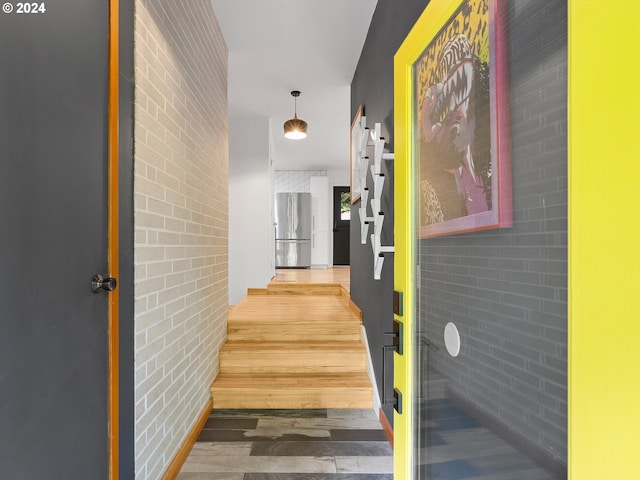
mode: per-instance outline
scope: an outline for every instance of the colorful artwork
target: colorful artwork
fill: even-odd
[[[511,212],[509,152],[499,146],[499,142],[508,144],[508,133],[501,109],[504,104],[505,78],[502,50],[497,50],[497,43],[494,1],[489,0],[466,0],[431,42],[414,64],[415,120],[415,149],[419,179],[418,184],[420,237],[428,237],[491,228],[511,226]]]
[[[364,106],[360,105],[353,119],[350,132],[350,190],[351,204],[355,203],[361,198],[362,190],[367,185],[362,185],[362,140],[363,130],[362,123],[364,116]]]

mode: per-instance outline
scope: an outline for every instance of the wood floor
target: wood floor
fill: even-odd
[[[348,293],[350,290],[350,267],[335,267],[326,269],[276,269],[276,274],[273,280],[274,283],[335,283],[339,284],[345,288]]]
[[[275,280],[265,290],[253,290],[230,311],[228,325],[228,337],[220,352],[220,374],[212,386],[214,408],[274,409],[325,408],[372,408],[372,387],[366,371],[366,350],[361,340],[361,313],[351,302],[344,286],[339,283],[328,283],[327,279],[348,278],[348,269],[333,269],[341,272],[330,272],[326,270],[279,270]],[[323,283],[306,283],[301,281],[315,280]]]

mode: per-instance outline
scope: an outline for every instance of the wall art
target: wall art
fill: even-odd
[[[416,192],[418,203],[418,233],[421,238],[512,226],[510,144],[510,134],[508,108],[508,90],[504,28],[498,0],[464,0],[432,38],[426,40],[427,45],[412,64],[412,121],[414,166],[417,177]]]

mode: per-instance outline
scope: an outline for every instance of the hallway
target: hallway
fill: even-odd
[[[344,480],[348,479],[389,480],[393,478],[393,452],[375,411],[369,408],[247,409],[221,408],[213,410],[179,475],[178,480],[282,480],[309,479]],[[276,328],[277,338],[293,335],[292,321],[299,316],[297,304],[303,306],[305,322],[321,323],[329,308],[337,308],[342,302],[339,297],[323,296],[323,307],[304,306],[315,297],[286,294],[278,297],[287,305],[286,309],[271,309],[272,313],[267,315],[287,322],[288,328]],[[338,284],[349,289],[349,267],[317,270],[278,269],[270,287],[278,289],[291,284]],[[240,303],[235,312],[235,325],[229,329],[230,339],[239,336],[237,322],[256,321],[247,305],[248,301],[275,300],[273,295],[250,295]],[[256,325],[248,330],[253,340],[260,338],[262,343],[270,339],[270,334]],[[236,405],[241,405],[256,397],[257,393],[247,393],[241,398],[236,396]],[[350,404],[348,389],[344,391],[340,404]],[[344,341],[343,327],[330,326],[331,331],[337,330]],[[270,311],[267,304],[257,309],[263,314]],[[317,331],[313,338],[322,338],[322,331]],[[225,400],[217,400],[214,392],[214,406]],[[291,389],[275,388],[281,392]],[[329,399],[329,393],[322,398]]]
[[[576,1],[366,0],[297,3],[294,9],[263,0],[108,0],[104,2],[39,2],[37,15],[18,15],[18,3],[7,1],[0,36],[4,91],[0,138],[5,156],[0,163],[3,285],[0,306],[0,479],[167,479],[176,477],[207,420],[211,419],[192,455],[214,459],[190,459],[181,478],[389,478],[389,471],[351,472],[343,456],[368,466],[390,456],[342,450],[349,442],[377,444],[380,429],[342,419],[344,405],[211,405],[211,386],[231,348],[223,350],[231,311],[250,288],[263,289],[272,281],[288,286],[298,275],[329,275],[328,271],[274,271],[273,196],[276,190],[298,192],[322,184],[351,187],[350,268],[338,271],[362,314],[361,330],[385,417],[394,421],[394,478],[404,480],[422,469],[431,477],[544,480],[640,479],[637,451],[640,344],[640,304],[634,300],[640,287],[640,216],[633,214],[640,171],[635,131],[638,91],[610,88],[633,71],[640,2],[622,1],[612,7],[584,9]],[[507,429],[533,445],[536,454],[569,466],[568,476],[521,457],[518,442],[494,446],[488,443]],[[322,221],[313,206],[316,267],[330,263],[332,221]],[[331,472],[299,473],[270,466],[275,457],[283,463],[327,457]],[[309,123],[309,139],[286,143],[280,128],[297,110]],[[423,397],[421,376],[429,369],[449,380],[441,397]],[[364,164],[363,116],[383,157]],[[238,408],[313,409],[313,426],[303,412],[239,412]],[[282,369],[299,364],[299,357],[279,353]],[[323,129],[317,113],[329,107],[331,130]],[[475,198],[488,207],[477,224]],[[254,399],[241,379],[238,399]],[[274,180],[287,175],[295,180],[282,190]],[[263,382],[277,392],[292,390],[269,379]],[[376,254],[382,246],[393,248],[382,263]],[[304,91],[299,103],[288,94],[294,87]],[[481,175],[472,186],[466,168]],[[303,320],[317,313],[309,306]]]

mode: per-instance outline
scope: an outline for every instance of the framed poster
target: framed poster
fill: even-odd
[[[363,154],[362,149],[362,136],[364,133],[364,128],[363,124],[364,118],[364,106],[360,105],[357,110],[351,125],[350,136],[350,174],[351,204],[355,203],[361,198],[362,189],[366,186],[362,184],[362,164],[361,159]]]
[[[418,233],[421,238],[512,226],[510,146],[510,134],[508,110],[508,90],[505,39],[498,0],[464,0],[456,2],[457,8],[424,43],[411,65],[412,117],[411,122],[413,163],[417,177],[416,191],[418,207]]]

